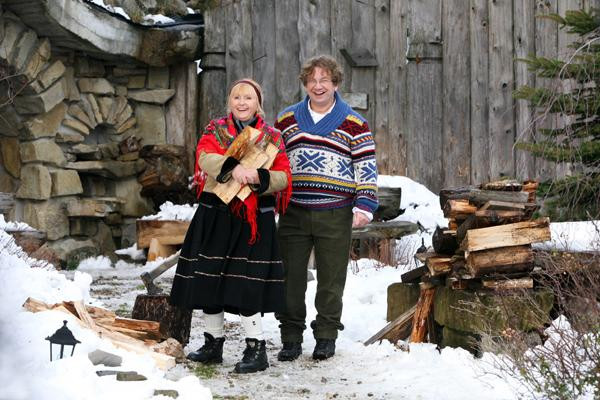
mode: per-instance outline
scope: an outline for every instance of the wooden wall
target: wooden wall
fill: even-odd
[[[220,5],[205,13],[205,40],[199,104],[201,127],[210,117],[224,114],[227,88],[233,80],[250,75],[264,86],[267,121],[273,122],[279,110],[302,99],[302,87],[297,78],[302,62],[313,55],[331,54],[343,65],[346,78],[339,89],[348,98],[367,99],[366,105],[356,110],[367,119],[376,139],[378,166],[381,174],[405,175],[422,183],[435,192],[444,187],[483,182],[503,176],[526,178],[543,178],[567,171],[512,148],[517,139],[528,138],[538,122],[532,123],[532,111],[526,102],[513,100],[512,91],[523,84],[548,86],[548,80],[537,79],[517,58],[532,54],[564,57],[571,38],[550,21],[535,16],[580,8],[600,7],[600,0],[222,0]],[[360,59],[344,57],[342,50],[374,57],[377,66],[364,66]],[[560,121],[544,121],[544,125]],[[353,67],[348,60],[359,63]]]

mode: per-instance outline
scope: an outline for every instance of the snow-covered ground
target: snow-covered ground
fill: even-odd
[[[163,396],[153,396],[154,389],[176,389],[180,399],[203,400],[213,398],[249,399],[515,399],[523,389],[520,383],[500,378],[491,365],[494,356],[486,353],[480,360],[461,349],[445,348],[439,352],[433,344],[405,344],[397,347],[387,342],[366,347],[362,343],[385,325],[387,286],[400,280],[400,274],[413,267],[412,257],[396,268],[382,266],[365,258],[350,265],[344,297],[343,330],[338,338],[336,356],[329,360],[315,363],[310,357],[315,342],[309,329],[305,332],[302,357],[294,362],[282,363],[275,359],[280,346],[278,324],[272,314],[265,315],[263,322],[271,367],[258,374],[238,375],[232,372],[234,364],[240,359],[244,346],[238,317],[226,314],[226,338],[223,364],[212,368],[196,370],[195,363],[180,364],[166,373],[158,369],[150,358],[115,348],[111,343],[80,327],[72,316],[56,311],[33,313],[24,311],[21,306],[29,296],[49,303],[82,299],[88,304],[104,306],[114,311],[119,309],[131,310],[136,296],[144,292],[139,275],[155,267],[158,262],[143,264],[120,261],[114,265],[105,257],[84,260],[77,271],[59,272],[46,268],[32,268],[30,259],[20,253],[5,230],[16,228],[15,224],[8,225],[0,216],[0,386],[0,399],[12,400],[29,399],[168,399]],[[423,239],[428,246],[436,225],[445,225],[438,197],[421,185],[406,178],[381,176],[380,186],[402,186],[402,205],[405,212],[397,219],[421,223],[424,231],[403,238],[397,246],[412,255]],[[119,370],[136,371],[149,379],[141,382],[117,382],[114,376],[97,377],[96,371],[110,368],[92,365],[86,355],[97,348],[122,356],[123,363]],[[64,318],[80,343],[73,358],[50,362],[48,343],[44,338],[54,333],[61,325]],[[597,249],[584,232],[595,232],[594,222],[580,223],[552,224],[553,240],[559,237],[572,248]],[[192,207],[167,206],[161,208],[161,214],[149,218],[191,218]],[[191,343],[184,350],[191,351],[202,345],[202,321],[200,311],[194,314]],[[308,323],[316,316],[313,300],[317,282],[311,281],[307,290]],[[174,272],[174,267],[157,280],[167,290]],[[140,252],[132,248],[121,251],[135,257]]]

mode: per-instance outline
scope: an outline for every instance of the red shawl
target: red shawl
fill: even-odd
[[[206,173],[200,169],[198,162],[199,156],[202,152],[219,154],[224,155],[227,149],[238,134],[231,113],[225,118],[210,121],[197,144],[194,181],[197,186],[197,196],[199,197],[203,190],[207,177]],[[262,117],[258,116],[255,128],[262,131],[255,143],[260,142],[268,134],[269,140],[280,148],[270,169],[276,171],[284,171],[287,176],[288,185],[286,189],[276,193],[276,212],[283,214],[288,206],[291,195],[291,187],[292,181],[289,161],[285,152],[283,140],[279,131],[265,124]],[[243,219],[250,224],[251,230],[250,245],[257,240],[257,227],[256,218],[258,207],[258,195],[254,191],[242,202],[236,196],[229,205],[234,214]],[[217,126],[226,129],[227,137],[222,137],[217,130]]]

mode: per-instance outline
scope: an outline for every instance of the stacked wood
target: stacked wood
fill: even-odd
[[[153,261],[160,257],[165,258],[173,254],[177,251],[177,246],[182,244],[191,221],[171,220],[136,220],[137,245],[138,249],[148,248],[148,261]]]
[[[114,312],[97,307],[87,306],[80,301],[63,302],[56,304],[48,304],[32,298],[28,298],[23,305],[26,310],[32,312],[56,310],[71,314],[82,327],[91,330],[102,338],[110,341],[117,347],[140,354],[148,354],[153,358],[159,368],[167,370],[175,365],[175,357],[164,353],[164,347],[159,344],[167,337],[162,333],[159,322],[131,319],[118,317]],[[181,348],[175,349],[178,354]]]

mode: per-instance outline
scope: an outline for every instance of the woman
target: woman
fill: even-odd
[[[187,233],[181,252],[171,293],[171,302],[179,307],[204,310],[205,342],[200,349],[188,355],[188,359],[204,363],[222,363],[224,312],[239,314],[246,338],[246,347],[241,361],[236,364],[235,371],[239,373],[250,373],[264,370],[269,366],[267,358],[261,322],[261,313],[284,311],[284,274],[275,232],[275,212],[283,212],[289,201],[291,190],[290,167],[279,131],[263,123],[262,92],[259,84],[249,78],[234,82],[229,92],[227,117],[210,121],[197,145],[195,181],[198,185],[199,205]],[[225,154],[229,146],[246,126],[252,126],[261,132],[256,140],[258,144],[273,143],[280,149],[270,169],[247,169],[236,159]],[[232,179],[243,185],[249,185],[253,192],[242,202],[236,198],[226,205],[213,192],[219,183],[225,183]]]

